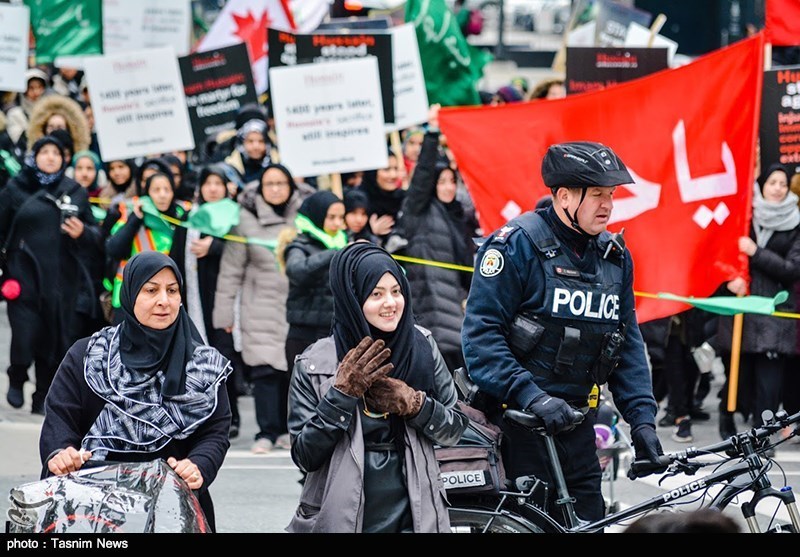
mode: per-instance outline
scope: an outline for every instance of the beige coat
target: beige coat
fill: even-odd
[[[236,293],[242,289],[241,311],[242,357],[248,366],[269,365],[278,370],[286,371],[285,342],[288,331],[288,324],[286,320],[286,300],[288,293],[288,280],[280,270],[273,250],[260,245],[230,241],[225,245],[221,261],[212,319],[214,328],[233,328]],[[294,220],[304,197],[304,192],[297,190],[293,193],[284,216],[277,215],[264,199],[260,191],[260,184],[254,183],[242,192],[240,202],[243,208],[240,212],[240,224],[229,232],[234,235],[276,241],[280,232],[287,227],[294,227]]]

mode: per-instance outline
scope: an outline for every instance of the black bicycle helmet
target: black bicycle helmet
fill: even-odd
[[[623,161],[609,148],[599,143],[583,141],[576,141],[551,145],[542,161],[542,175],[545,185],[555,192],[561,187],[582,189],[578,207],[583,203],[588,187],[611,187],[634,182]],[[579,226],[577,218],[577,208],[572,215],[565,208],[564,211],[574,228],[583,234],[589,235]]]
[[[622,160],[609,148],[599,143],[583,141],[576,141],[551,145],[544,157],[542,163],[542,175],[545,185],[552,189],[560,187],[569,187],[586,188],[595,186],[606,187],[632,183],[634,181]]]

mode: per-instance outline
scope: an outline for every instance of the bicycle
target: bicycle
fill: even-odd
[[[592,522],[581,520],[576,514],[563,475],[552,436],[546,435],[541,419],[530,413],[509,409],[504,412],[504,419],[531,432],[544,436],[558,496],[557,505],[565,526],[555,520],[539,501],[546,501],[550,485],[534,476],[522,476],[506,484],[507,489],[491,495],[452,495],[449,511],[452,531],[458,533],[595,533],[658,509],[674,509],[681,505],[696,504],[722,512],[748,492],[753,496],[739,505],[750,533],[770,532],[775,533],[800,532],[800,518],[791,486],[774,487],[767,474],[777,463],[773,457],[775,447],[800,433],[800,413],[789,416],[785,411],[765,412],[763,426],[738,433],[724,441],[700,448],[693,447],[663,455],[657,464],[646,461],[633,461],[627,475],[632,479],[651,473],[662,473],[660,483],[668,477],[677,475],[694,476],[702,469],[713,468],[713,472],[678,487]],[[755,511],[760,502],[775,497],[788,511],[791,524],[775,523],[776,509],[765,530],[760,524]],[[776,443],[769,440],[773,435],[790,426],[796,426],[789,435]],[[710,455],[719,459],[709,460]]]

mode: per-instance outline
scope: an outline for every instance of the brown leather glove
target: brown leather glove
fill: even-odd
[[[344,393],[354,397],[361,397],[375,380],[388,374],[393,368],[393,364],[389,363],[383,364],[390,358],[391,350],[385,347],[385,342],[380,339],[374,341],[369,337],[364,337],[359,344],[348,352],[340,363],[337,372],[334,387]]]
[[[374,382],[365,394],[365,401],[370,411],[391,413],[406,417],[412,417],[418,414],[421,409],[425,399],[425,393],[414,389],[401,380],[388,377],[381,377]]]

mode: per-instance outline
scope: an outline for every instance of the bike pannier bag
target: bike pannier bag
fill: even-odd
[[[456,445],[448,447],[436,446],[435,451],[445,488],[449,493],[496,493],[505,488],[505,473],[502,462],[500,448],[502,433],[499,427],[489,422],[482,412],[459,401],[458,406],[470,419],[469,425]]]

